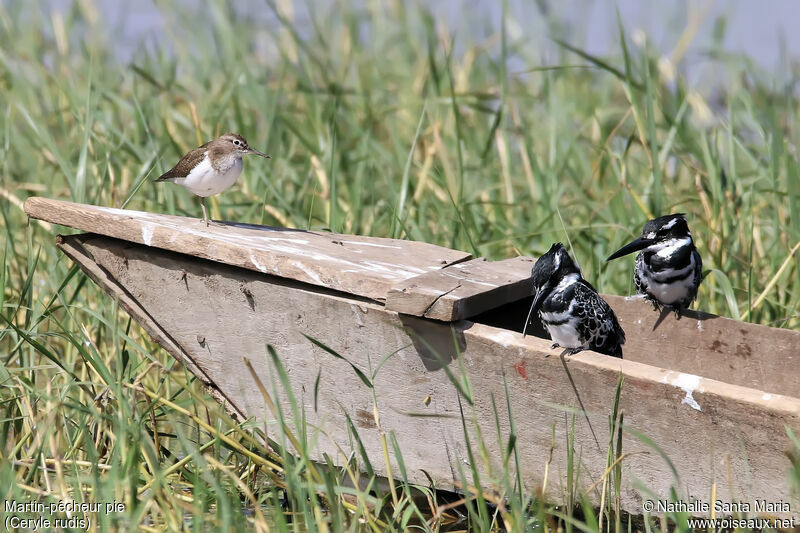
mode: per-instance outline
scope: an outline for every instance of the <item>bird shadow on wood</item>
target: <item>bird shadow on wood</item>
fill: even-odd
[[[661,310],[659,316],[653,326],[653,331],[655,331],[671,312],[672,312],[670,308],[665,306]]]
[[[682,319],[691,319],[699,321],[703,321],[718,318],[718,316],[700,311],[695,311],[688,309],[683,309],[681,312],[681,318],[673,318],[677,322]],[[653,332],[667,319],[670,314],[674,314],[674,310],[669,307],[665,306],[661,308],[659,315],[652,328]]]
[[[472,326],[470,322],[461,322],[451,323],[437,322],[409,315],[399,314],[400,320],[404,329],[411,339],[415,349],[427,371],[434,371],[439,370],[457,358],[460,353],[465,349],[466,345],[463,331]]]
[[[529,313],[533,300],[533,296],[529,296],[516,301],[507,303],[470,318],[468,319],[473,322],[517,332],[521,334],[525,326],[525,320]],[[525,334],[549,340],[550,336],[546,331],[537,313],[531,317]]]
[[[514,331],[521,334],[526,325],[525,321],[528,316],[533,300],[533,295],[506,304],[471,318],[473,322]],[[580,394],[568,366],[569,359],[565,352],[569,350],[564,350],[559,357],[565,372],[598,450],[601,449],[596,433],[584,405]],[[550,336],[545,329],[537,313],[533,317],[531,315],[526,334],[549,340]]]

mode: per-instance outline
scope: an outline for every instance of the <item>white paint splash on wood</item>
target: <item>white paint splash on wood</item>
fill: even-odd
[[[469,258],[471,254],[421,242],[308,231],[298,229],[265,227],[248,224],[225,223],[208,227],[199,219],[31,198],[26,204],[33,217],[49,221],[53,219],[64,225],[114,238],[140,243],[152,248],[161,248],[231,265],[320,285],[382,301],[391,287],[407,279]],[[305,271],[292,264],[293,261],[304,266]],[[308,274],[309,268],[316,276]]]
[[[683,373],[680,373],[672,382],[673,385],[683,390],[686,394],[680,403],[689,405],[692,408],[698,411],[702,411],[701,407],[693,396],[694,393],[698,388],[700,384],[700,377],[696,375]]]
[[[312,269],[307,267],[303,264],[297,261],[291,261],[290,264],[303,272],[318,284],[323,285],[323,283],[318,274]]]
[[[283,241],[302,245],[309,244],[309,241],[305,240],[290,238],[272,237],[268,237],[259,237],[260,240],[273,241]]]
[[[408,274],[421,274],[425,272],[423,269],[407,265],[393,264],[380,261],[373,260],[369,261],[362,261],[359,265],[364,265],[377,272],[388,272],[400,276],[404,279],[410,275]]]
[[[366,246],[382,248],[398,249],[402,249],[402,246],[388,245],[376,243],[364,242],[357,241],[343,240],[340,243],[345,244],[361,246]]]
[[[267,267],[259,262],[253,254],[251,252],[250,256],[250,260],[253,265],[260,271],[266,273],[267,271]]]
[[[222,231],[205,231],[169,222],[157,221],[149,221],[147,225],[148,229],[147,237],[143,226],[143,240],[149,247],[152,241],[153,229],[159,227],[172,231],[176,231],[204,238],[212,238],[218,241],[241,246],[243,245],[251,249],[250,259],[259,271],[266,272],[267,267],[255,260],[252,251],[281,252],[290,255],[303,257],[316,262],[336,263],[345,266],[350,266],[357,272],[371,273],[388,280],[403,279],[426,272],[425,270],[408,265],[392,264],[376,260],[355,262],[307,249],[303,246],[309,244],[308,240],[281,237],[244,235]],[[375,246],[403,249],[398,246],[380,245]],[[277,241],[292,244],[273,244]],[[357,243],[368,245],[374,243]],[[342,241],[353,243],[358,241]]]
[[[152,239],[154,232],[154,227],[150,224],[142,224],[142,238],[144,245],[151,246]]]
[[[284,346],[286,366],[296,379],[292,387],[313,390],[320,354],[309,354],[308,341],[299,334],[300,327],[276,328],[264,327],[264,311],[288,317],[300,315],[314,337],[336,343],[334,347],[364,369],[370,353],[386,354],[405,346],[405,353],[390,357],[379,374],[398,386],[397,393],[418,403],[428,394],[446,402],[453,387],[443,372],[426,370],[413,345],[414,338],[401,328],[397,316],[372,303],[360,329],[348,315],[356,311],[347,299],[309,291],[297,291],[281,284],[251,284],[257,311],[252,311],[242,299],[229,297],[240,292],[239,280],[220,275],[219,284],[189,283],[191,291],[173,283],[175,299],[168,298],[169,307],[163,306],[164,295],[148,290],[148,280],[165,278],[176,270],[152,259],[158,251],[144,248],[149,261],[131,261],[132,274],[126,273],[126,291],[114,294],[144,294],[141,306],[152,313],[139,312],[137,320],[150,320],[152,331],[176,331],[176,341],[192,350],[191,355],[204,366],[244,417],[263,417],[264,408],[250,374],[241,362],[241,353],[262,353],[266,344]],[[687,411],[679,402],[685,393],[668,385],[655,386],[666,374],[655,366],[621,364],[627,387],[626,417],[665,448],[663,452],[674,460],[684,486],[701,486],[714,476],[714,468],[730,457],[733,462],[747,453],[755,481],[736,479],[735,494],[753,490],[778,500],[786,491],[784,441],[777,439],[745,439],[744,446],[737,437],[741,430],[760,422],[762,431],[780,434],[785,424],[796,424],[797,400],[784,398],[777,402],[751,402],[750,392],[742,402],[742,390],[712,379],[699,381],[712,393],[702,396],[705,412],[722,412],[726,423],[708,425],[708,418]],[[407,468],[416,483],[427,483],[420,469],[452,482],[450,464],[458,457],[460,419],[398,416],[391,408],[382,413],[387,428],[412,434],[427,434],[440,440],[417,442],[419,453],[407,459]],[[463,358],[475,363],[467,377],[486,396],[503,394],[502,371],[519,355],[538,353],[549,344],[543,339],[521,339],[507,347],[481,340],[492,327],[476,324],[464,332],[467,343]],[[353,416],[358,405],[371,405],[370,390],[363,387],[348,367],[331,374],[327,369],[322,374],[320,406],[328,411],[309,412],[318,427],[345,428],[325,441],[328,449],[314,449],[315,458],[326,452],[336,458],[336,446],[348,440],[343,411]],[[508,384],[515,411],[524,410],[535,392],[554,405],[566,405],[575,400],[572,391],[557,387],[566,378],[557,357],[545,359],[526,357],[529,376],[535,362],[536,376],[530,383],[511,378]],[[536,467],[550,460],[552,447],[548,439],[539,439],[540,429],[563,423],[563,409],[530,409],[519,429],[519,440],[531,445],[520,447],[522,476],[536,478]],[[658,490],[667,494],[675,479],[658,454],[641,454],[637,459],[635,476],[655,480]],[[200,322],[192,302],[199,302],[207,322],[232,339],[212,353],[196,342],[197,329],[186,326]],[[600,381],[616,381],[617,369],[578,356],[571,361],[578,371]],[[587,412],[604,412],[608,405],[608,390],[600,394],[582,395]],[[667,394],[676,409],[669,424],[651,423],[664,401]],[[606,458],[602,453],[584,453],[587,469],[604,471]],[[365,445],[371,454],[382,454],[378,432],[365,431]],[[593,442],[587,426],[576,423],[576,441]],[[479,423],[494,428],[493,413],[477,412]],[[652,346],[655,352],[673,342],[656,337]],[[194,265],[197,261],[177,255],[167,255],[181,264]],[[341,342],[342,323],[350,322],[350,338]],[[684,435],[701,434],[704,439],[675,438],[677,427]],[[202,305],[216,294],[223,307]],[[263,380],[269,377],[270,366],[256,366]],[[641,499],[628,502],[629,509],[641,509]],[[347,412],[335,400],[348,397]],[[636,491],[622,487],[622,499]],[[252,334],[237,335],[237,327]],[[240,257],[249,263],[247,250]],[[712,447],[704,446],[705,441],[717,443]],[[442,331],[452,343],[450,331]],[[500,431],[508,434],[507,422]],[[691,332],[691,323],[681,325]],[[172,353],[183,354],[178,346]],[[154,240],[164,237],[159,231]]]
[[[462,281],[467,281],[474,284],[481,285],[494,288],[498,287],[499,285],[487,282],[484,282],[473,279],[465,278],[462,276],[452,274],[443,268],[441,271],[442,274],[455,279]]]
[[[105,207],[99,206],[93,206],[99,210],[106,211],[115,215],[124,214],[142,216],[148,216],[152,213],[136,210],[122,209]]]

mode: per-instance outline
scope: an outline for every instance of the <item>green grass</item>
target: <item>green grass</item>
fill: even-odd
[[[565,241],[589,278],[603,293],[630,294],[630,261],[603,262],[605,257],[638,232],[649,217],[669,212],[685,211],[709,274],[702,285],[696,308],[776,327],[798,328],[800,215],[798,101],[790,83],[778,88],[774,75],[757,71],[745,57],[721,57],[731,81],[714,97],[660,71],[654,50],[635,46],[622,31],[616,56],[596,59],[563,40],[555,68],[543,68],[531,40],[499,25],[487,39],[471,40],[468,28],[450,28],[413,3],[368,2],[358,11],[342,1],[321,12],[314,6],[311,30],[301,32],[291,12],[267,0],[262,8],[283,22],[275,27],[233,13],[227,2],[216,2],[199,14],[163,2],[160,9],[174,26],[162,36],[171,53],[143,42],[128,63],[114,54],[114,35],[90,2],[78,2],[58,15],[17,0],[0,4],[0,360],[0,488],[5,499],[84,497],[89,501],[122,501],[127,510],[100,518],[99,528],[203,529],[255,527],[283,530],[379,530],[413,524],[438,529],[460,508],[470,528],[553,529],[559,519],[567,530],[600,531],[597,513],[573,486],[569,507],[559,509],[539,499],[512,474],[513,445],[496,480],[497,492],[471,491],[452,509],[427,487],[411,488],[401,471],[390,488],[353,489],[341,482],[380,458],[358,456],[342,470],[308,461],[309,436],[280,431],[272,453],[260,443],[256,424],[237,424],[109,299],[54,248],[54,234],[68,230],[25,219],[21,203],[30,195],[199,217],[198,201],[178,188],[151,182],[189,149],[221,133],[236,130],[273,160],[249,160],[239,185],[209,202],[215,218],[427,241],[497,259],[545,252],[554,241]],[[603,531],[629,529],[615,507],[621,439],[610,442]],[[611,435],[621,435],[622,420],[609,405]],[[477,486],[475,470],[461,472],[464,487]],[[299,412],[274,414],[277,420],[303,420]],[[575,455],[569,478],[580,476],[580,457]],[[388,435],[385,453],[402,454]],[[465,431],[472,407],[464,403]],[[799,466],[791,475],[800,492]],[[481,442],[468,443],[479,457]]]

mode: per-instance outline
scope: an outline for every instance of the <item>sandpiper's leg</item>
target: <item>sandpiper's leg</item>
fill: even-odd
[[[210,223],[207,213],[205,203],[205,197],[200,197],[201,204],[203,215],[203,219],[206,224],[206,226],[209,226],[209,221]]]
[[[203,212],[203,219],[207,227],[211,226],[220,227],[225,227],[226,225],[225,223],[212,220],[207,214],[207,210],[205,204],[205,197],[200,197],[201,201],[201,205]]]

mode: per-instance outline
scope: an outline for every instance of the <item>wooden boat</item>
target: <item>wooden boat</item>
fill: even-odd
[[[544,493],[560,501],[566,489],[568,433],[574,416],[574,448],[581,453],[583,490],[603,476],[608,464],[609,422],[619,378],[623,378],[619,408],[624,414],[621,507],[641,515],[644,501],[667,500],[672,489],[682,498],[711,502],[789,502],[790,430],[800,436],[800,333],[735,321],[704,313],[689,312],[680,320],[658,314],[644,301],[607,295],[627,334],[624,361],[588,351],[562,361],[544,335],[523,337],[520,333],[530,300],[532,257],[492,262],[426,243],[237,224],[206,228],[202,220],[32,198],[25,203],[27,215],[88,233],[58,237],[58,246],[128,311],[158,343],[196,375],[236,418],[270,421],[254,375],[264,384],[274,383],[274,367],[265,347],[272,346],[287,372],[295,398],[302,403],[309,426],[318,430],[313,454],[342,462],[354,450],[347,419],[353,422],[376,473],[386,475],[380,432],[394,433],[410,482],[453,489],[468,458],[464,428],[473,444],[482,438],[489,458],[482,471],[498,468],[511,432],[508,407],[513,413],[521,476],[529,490],[542,488],[544,472],[550,472]],[[470,384],[462,389],[462,398],[453,381]],[[785,507],[772,514],[798,514]],[[393,472],[397,473],[397,457],[392,454]],[[600,498],[596,488],[588,496]]]

